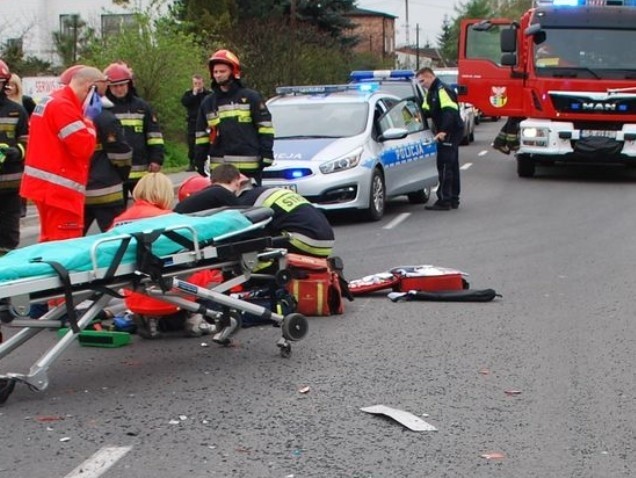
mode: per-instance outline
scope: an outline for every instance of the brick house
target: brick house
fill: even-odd
[[[354,51],[358,53],[369,53],[382,58],[393,57],[395,50],[396,39],[395,24],[396,16],[390,14],[358,8],[355,8],[346,14],[354,25],[352,33],[359,37],[359,43],[354,47]]]

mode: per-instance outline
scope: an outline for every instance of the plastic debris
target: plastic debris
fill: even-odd
[[[310,391],[310,387],[308,386],[304,386],[298,390],[299,393],[304,394],[308,393]]]
[[[64,420],[64,417],[60,416],[38,416],[34,419],[39,422],[52,422],[57,421]]]
[[[489,460],[496,460],[503,459],[505,458],[505,454],[500,452],[492,452],[490,453],[486,453],[481,455],[481,457],[486,459]]]
[[[302,454],[302,449],[296,449],[292,451],[292,456],[297,458],[301,456]]]
[[[385,415],[395,420],[404,426],[414,431],[437,431],[437,428],[411,413],[383,405],[373,405],[375,406],[366,407],[359,409],[362,411],[373,414],[380,414]]]
[[[174,425],[178,424],[181,422],[178,420],[173,419],[169,421],[169,424]]]
[[[199,345],[204,348],[209,347],[209,344],[207,342],[203,342]]]
[[[183,421],[187,420],[188,417],[184,415],[180,415],[179,418],[182,422]]]
[[[507,395],[512,396],[518,395],[522,393],[520,390],[506,390],[503,392]]]
[[[488,375],[490,374],[490,370],[486,368],[483,368],[479,370],[479,373],[482,375]]]
[[[59,441],[62,442],[66,442],[70,441],[71,438],[69,437],[63,437],[62,439],[61,437]]]

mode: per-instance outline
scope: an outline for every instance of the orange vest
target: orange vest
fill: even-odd
[[[30,129],[29,144],[26,152],[25,167],[20,192],[23,197],[54,207],[74,212],[82,211],[84,206],[85,191],[91,159],[96,143],[96,134],[92,122],[83,116],[82,106],[71,88],[66,86],[40,102],[33,111],[30,121]]]

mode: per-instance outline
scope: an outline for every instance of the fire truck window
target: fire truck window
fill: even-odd
[[[490,60],[495,64],[500,65],[501,56],[500,43],[500,33],[502,28],[508,28],[508,25],[499,26],[494,24],[493,27],[485,31],[481,30],[468,29],[466,41],[466,58],[477,59],[486,59]]]

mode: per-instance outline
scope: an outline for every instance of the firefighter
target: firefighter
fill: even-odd
[[[223,163],[233,164],[243,174],[254,179],[257,185],[261,183],[262,169],[273,163],[273,144],[274,132],[270,113],[262,97],[258,92],[244,87],[240,81],[241,71],[239,59],[230,50],[218,50],[210,57],[208,62],[212,83],[212,93],[203,100],[197,118],[195,137],[196,146],[195,159],[197,170],[201,175],[206,175],[205,162],[209,155],[211,170]]]
[[[20,238],[20,221],[22,202],[19,193],[20,183],[24,168],[24,160],[28,135],[28,115],[25,109],[19,104],[11,100],[7,96],[5,88],[11,77],[10,70],[4,61],[0,60],[0,255],[4,255],[18,246]],[[9,323],[13,318],[9,310],[10,299],[0,299],[0,321]]]
[[[19,104],[10,100],[7,96],[5,88],[11,77],[8,66],[0,59],[0,256],[15,248],[19,245],[20,234],[21,199],[19,193],[21,179],[24,168],[24,162],[28,132],[28,115],[25,109]]]
[[[164,159],[164,142],[162,133],[156,117],[148,103],[135,94],[132,71],[123,63],[113,63],[104,70],[109,79],[106,97],[115,104],[111,110],[123,127],[126,141],[133,149],[132,167],[128,178],[124,185],[124,200],[127,201],[128,197],[141,177],[149,172],[160,172]]]
[[[123,128],[120,122],[110,110],[113,105],[107,98],[103,98],[104,109],[94,120],[97,136],[97,144],[92,158],[86,191],[84,235],[88,232],[92,222],[96,221],[100,231],[105,232],[112,224],[115,217],[124,212],[125,206],[122,190],[124,182],[128,179],[132,162],[132,149],[125,140]],[[98,94],[105,95],[106,87]]]

